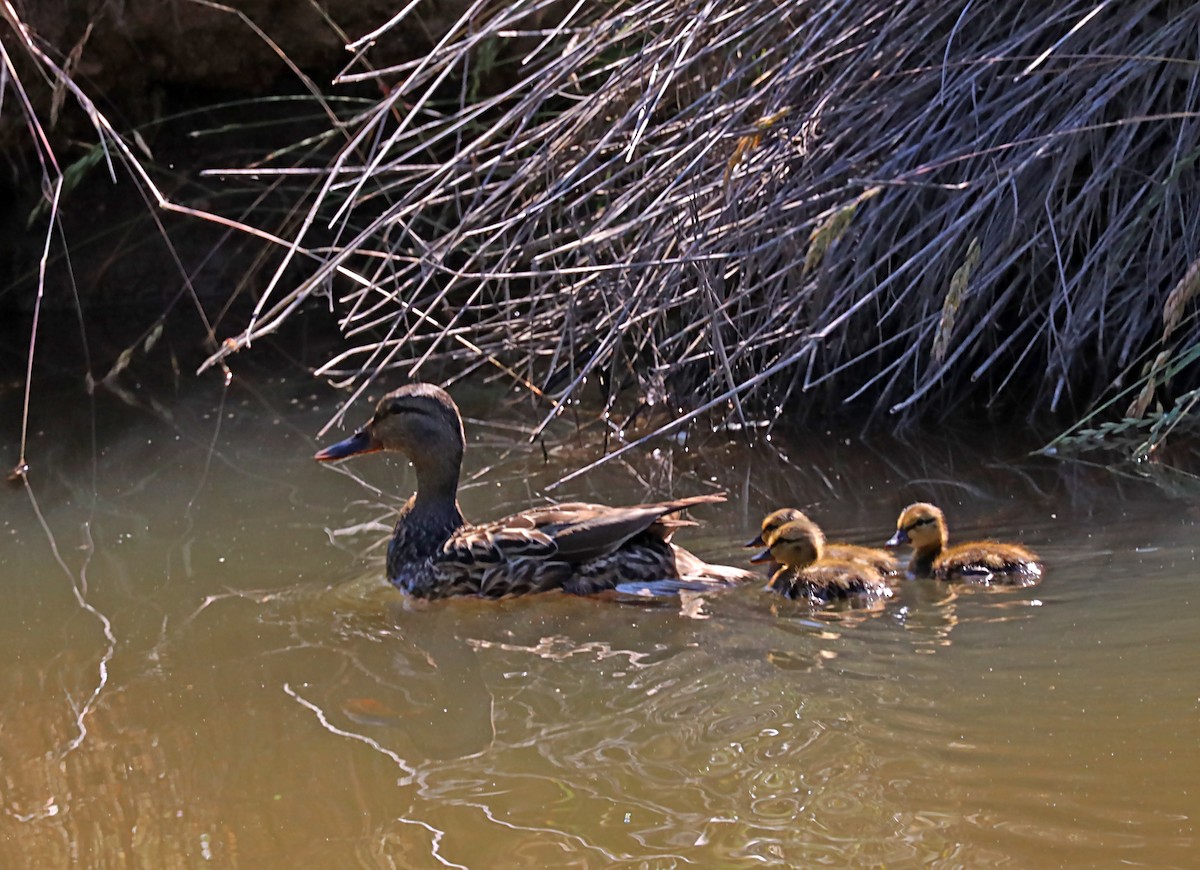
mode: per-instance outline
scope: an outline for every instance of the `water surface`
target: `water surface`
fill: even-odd
[[[381,581],[389,515],[414,484],[403,460],[369,456],[335,470],[311,462],[316,432],[336,406],[336,395],[306,378],[249,375],[225,387],[212,377],[130,404],[102,391],[91,400],[72,384],[35,395],[30,484],[3,491],[0,553],[7,605],[0,611],[0,866],[133,866],[638,867],[848,864],[962,866],[1101,865],[1191,866],[1197,844],[1200,635],[1195,498],[1101,470],[1024,457],[1024,446],[979,433],[898,441],[780,430],[769,445],[721,432],[656,443],[552,490],[554,499],[633,502],[727,489],[729,502],[695,512],[704,525],[677,538],[710,559],[742,564],[761,515],[780,504],[804,507],[836,537],[873,544],[887,539],[899,508],[919,498],[943,503],[956,534],[1019,538],[1046,558],[1046,581],[1032,589],[992,593],[914,581],[882,611],[829,617],[748,586],[719,596],[648,606],[551,594],[515,600],[413,603]],[[496,517],[544,499],[550,483],[601,455],[603,431],[562,422],[532,446],[519,434],[546,413],[501,387],[455,387],[469,419],[463,506],[469,518]],[[19,420],[19,394],[0,392],[5,420]],[[4,428],[5,455],[16,461],[16,425]]]

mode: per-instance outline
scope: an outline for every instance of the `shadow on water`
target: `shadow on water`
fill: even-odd
[[[801,506],[839,538],[879,545],[908,501],[931,498],[946,507],[954,535],[1017,537],[1042,554],[1049,568],[1042,586],[999,592],[912,581],[882,609],[823,614],[752,587],[649,604],[551,595],[496,601],[413,602],[381,582],[383,549],[392,512],[413,486],[403,462],[374,456],[331,472],[311,462],[315,433],[333,410],[337,396],[307,379],[248,374],[224,386],[201,379],[163,401],[127,404],[101,391],[90,405],[70,389],[37,397],[30,488],[5,490],[0,565],[7,587],[0,628],[0,766],[4,779],[0,861],[5,866],[193,866],[206,858],[227,866],[658,866],[756,861],[791,865],[925,862],[941,866],[1128,861],[1183,867],[1195,846],[1196,597],[1195,502],[1100,469],[1024,457],[1031,444],[983,433],[907,441],[777,429],[769,443],[698,432],[631,453],[551,491],[556,499],[630,503],[722,488],[728,502],[704,510],[679,540],[705,558],[741,565],[762,514],[781,505]],[[542,442],[525,443],[540,409],[500,388],[454,387],[469,421],[462,505],[468,517],[488,519],[539,501],[564,472],[597,458],[604,430],[556,422]],[[14,419],[15,392],[0,393],[6,419]]]

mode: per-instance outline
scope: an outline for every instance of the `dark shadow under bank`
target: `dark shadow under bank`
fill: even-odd
[[[464,378],[460,369],[426,367],[422,378],[447,385],[466,415],[468,440],[505,446],[496,460],[559,470],[536,475],[548,496],[559,501],[568,492],[587,488],[590,473],[606,477],[605,466],[625,469],[643,481],[640,497],[650,499],[676,494],[680,471],[699,480],[723,480],[732,497],[766,507],[785,505],[815,507],[828,502],[863,505],[878,500],[885,480],[897,499],[987,504],[1012,485],[1037,493],[1029,469],[1049,470],[1066,485],[1108,475],[1134,488],[1151,481],[1167,496],[1194,497],[1200,450],[1186,433],[1175,437],[1148,462],[1127,463],[1120,456],[1048,457],[1032,455],[1056,434],[1055,426],[1019,424],[1008,415],[962,415],[939,425],[910,425],[891,433],[883,424],[862,429],[863,406],[852,407],[820,426],[790,423],[788,413],[744,427],[703,417],[668,435],[655,437],[607,462],[603,458],[671,421],[671,409],[631,400],[605,411],[599,394],[586,391],[533,440],[528,439],[553,408],[493,366],[476,364]],[[30,407],[31,456],[39,434],[89,430],[94,423],[120,428],[121,406],[160,417],[169,416],[176,401],[220,393],[223,374],[216,368],[196,376],[196,367],[212,349],[211,336],[193,312],[175,311],[158,330],[153,308],[101,309],[80,321],[72,312],[43,312],[37,341]],[[288,322],[284,330],[229,360],[233,393],[245,388],[272,417],[288,415],[290,402],[302,395],[324,409],[325,419],[305,417],[314,437],[345,395],[310,374],[342,344],[332,316],[316,311]],[[32,318],[25,316],[0,317],[0,394],[10,440],[19,432]],[[375,399],[408,379],[386,372],[328,435],[354,428],[370,417]],[[465,486],[478,486],[487,469],[474,468],[469,447]],[[600,463],[566,486],[556,486],[562,475]],[[291,384],[281,397],[268,386],[275,379]],[[970,486],[954,482],[962,475],[976,480]]]

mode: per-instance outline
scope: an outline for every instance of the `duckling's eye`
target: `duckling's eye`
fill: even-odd
[[[920,526],[928,525],[935,522],[935,518],[931,517],[926,517],[915,520],[903,529],[906,533],[907,532]]]

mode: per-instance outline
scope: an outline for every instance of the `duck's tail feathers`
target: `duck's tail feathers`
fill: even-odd
[[[683,548],[673,545],[677,576],[681,581],[705,584],[705,588],[711,589],[715,586],[724,586],[739,585],[750,581],[763,579],[757,572],[735,567],[706,562]]]

